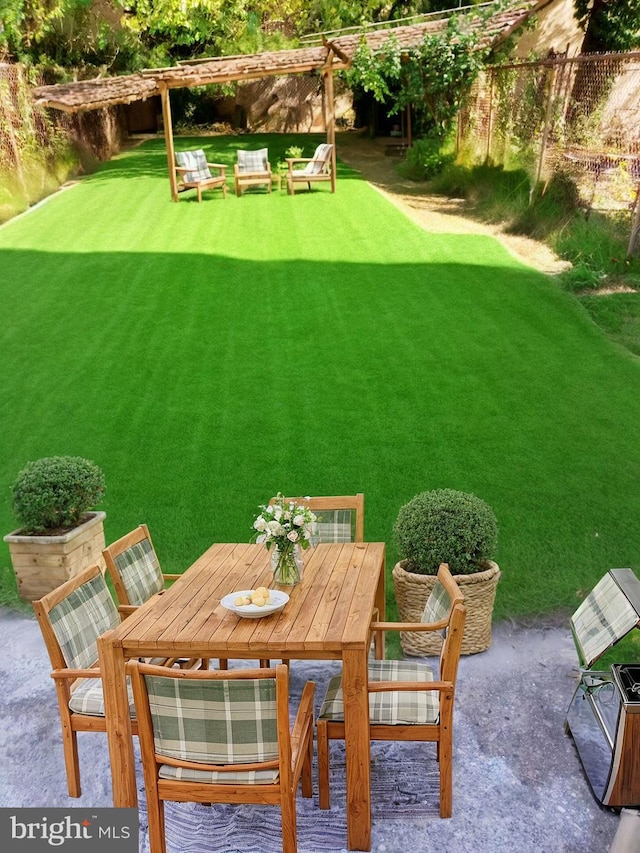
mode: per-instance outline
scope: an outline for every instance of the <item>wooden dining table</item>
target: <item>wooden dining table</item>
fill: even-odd
[[[104,685],[105,710],[115,807],[133,807],[138,804],[131,723],[128,708],[125,668],[127,659],[143,657],[172,657],[214,659],[283,660],[325,659],[342,661],[345,724],[347,845],[350,850],[369,851],[371,846],[369,710],[367,684],[367,669],[370,646],[369,626],[376,608],[382,621],[385,613],[385,543],[321,544],[304,552],[304,570],[301,582],[288,591],[290,598],[282,611],[257,619],[243,618],[221,606],[221,599],[230,592],[273,586],[269,552],[263,544],[213,544],[170,588],[145,603],[113,630],[105,633],[97,642]]]

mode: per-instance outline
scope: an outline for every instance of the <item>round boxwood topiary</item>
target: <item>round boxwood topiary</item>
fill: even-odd
[[[400,508],[393,530],[402,559],[406,560],[405,570],[416,574],[435,575],[441,563],[448,563],[452,574],[471,574],[484,570],[482,562],[493,558],[498,543],[498,524],[492,509],[481,499],[471,494],[449,489],[440,489],[420,493]]]
[[[52,456],[29,462],[18,475],[12,487],[13,509],[23,533],[34,534],[74,527],[81,521],[83,515],[94,507],[103,497],[105,485],[102,470],[92,462],[81,457],[65,456]]]

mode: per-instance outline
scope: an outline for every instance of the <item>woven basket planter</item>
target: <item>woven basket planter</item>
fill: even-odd
[[[491,623],[497,585],[501,574],[498,565],[491,561],[486,561],[487,569],[471,574],[455,575],[454,578],[463,593],[467,612],[461,651],[462,654],[473,654],[486,650],[491,644]],[[436,581],[436,576],[412,573],[405,570],[402,561],[397,563],[392,572],[399,618],[403,622],[420,622],[424,607]],[[401,643],[403,651],[406,655],[419,656],[436,656],[440,654],[442,639],[437,632],[401,632]]]

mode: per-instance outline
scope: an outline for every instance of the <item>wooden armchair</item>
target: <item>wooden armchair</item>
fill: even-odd
[[[226,198],[226,165],[207,162],[205,153],[203,149],[198,149],[193,151],[175,152],[176,164],[175,170],[178,178],[177,192],[181,192],[191,189],[196,189],[198,202],[202,203],[202,191],[210,189],[222,189],[223,198]],[[217,170],[218,174],[212,174],[211,169]]]
[[[301,780],[303,797],[312,796],[313,715],[314,683],[305,684],[292,730],[289,715],[289,671],[284,664],[272,669],[255,669],[227,671],[178,671],[131,662],[127,666],[132,682],[137,717],[148,812],[150,853],[166,853],[164,801],[278,805],[282,811],[282,853],[297,853],[296,792]]]
[[[121,619],[99,565],[86,569],[33,604],[52,665],[62,728],[62,739],[69,797],[81,796],[80,773],[77,740],[77,731],[105,732],[104,697],[96,641],[101,634],[119,625]],[[130,693],[129,707],[133,714],[133,698]],[[132,722],[134,734],[137,728]]]
[[[357,495],[284,498],[285,501],[299,502],[310,508],[316,516],[315,531],[310,541],[312,545],[324,543],[355,542],[364,542],[364,493],[355,494]]]
[[[147,525],[142,524],[104,549],[102,553],[118,599],[118,609],[124,618],[128,616],[153,596],[163,593],[167,584],[180,578],[181,574],[162,573]],[[181,663],[192,667],[196,664],[195,660],[181,659]],[[219,667],[226,669],[228,665],[227,660],[219,660]],[[200,664],[203,668],[208,668],[210,662],[204,658]]]
[[[431,741],[436,743],[440,775],[440,817],[450,817],[452,810],[452,730],[455,687],[466,612],[461,592],[445,563],[439,568],[437,581],[425,608],[421,623],[399,623],[373,622],[371,628],[374,633],[393,630],[444,631],[444,636],[438,674],[429,666],[419,661],[375,660],[369,662],[368,683],[370,714],[369,736],[371,740]],[[320,809],[328,809],[330,801],[329,780],[329,739],[344,739],[344,718],[341,674],[330,681],[317,721],[319,796]]]
[[[104,549],[102,553],[115,590],[120,612],[125,616],[129,615],[154,595],[162,593],[167,583],[177,580],[181,574],[163,574],[146,524],[142,524]]]
[[[248,150],[238,149],[237,154],[237,161],[234,165],[235,188],[237,197],[241,195],[243,190],[247,187],[265,185],[270,194],[272,187],[272,177],[271,168],[268,157],[268,148],[264,148],[256,150]]]
[[[293,195],[295,191],[295,186],[303,183],[307,184],[310,191],[312,182],[331,181],[331,192],[335,192],[335,173],[333,167],[333,145],[328,143],[318,145],[312,158],[285,158],[288,165],[287,181],[288,193]],[[297,164],[307,164],[302,168],[295,168]]]

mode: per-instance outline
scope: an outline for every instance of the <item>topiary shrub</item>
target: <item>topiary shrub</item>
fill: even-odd
[[[497,548],[498,538],[498,524],[492,509],[482,500],[474,495],[449,489],[441,489],[420,493],[400,508],[393,530],[401,557],[406,560],[405,569],[415,574],[436,575],[440,563],[448,563],[452,574],[472,574],[486,569],[481,563],[492,558]]]
[[[102,470],[92,462],[81,457],[63,456],[52,456],[29,462],[18,475],[12,487],[13,509],[23,533],[34,534],[74,527],[81,521],[83,515],[97,504],[103,497],[105,485]]]

